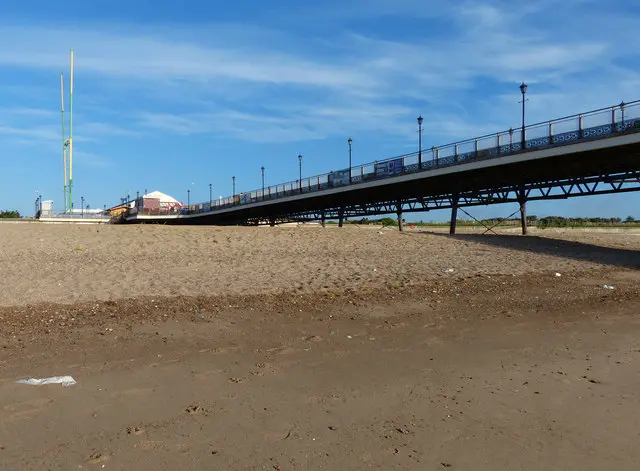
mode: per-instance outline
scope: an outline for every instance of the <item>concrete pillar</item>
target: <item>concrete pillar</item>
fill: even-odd
[[[456,230],[457,219],[458,203],[459,200],[458,197],[454,197],[452,203],[452,207],[450,225],[450,234],[453,235],[455,234]]]
[[[398,204],[397,209],[398,228],[401,233],[403,231],[402,212],[401,205]]]
[[[321,220],[321,225],[323,228],[326,227],[326,220],[325,211],[322,211]]]
[[[526,207],[526,198],[524,189],[520,189],[518,198],[520,206],[521,225],[522,231],[522,235],[527,235],[527,230]]]
[[[344,215],[344,208],[340,208],[339,213],[339,220],[338,227],[343,227]]]

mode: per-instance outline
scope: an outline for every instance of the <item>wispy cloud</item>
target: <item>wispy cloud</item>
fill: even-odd
[[[521,79],[540,86],[530,112],[562,108],[557,97],[567,96],[566,104],[598,87],[600,82],[617,81],[620,90],[632,90],[637,78],[620,60],[640,53],[640,47],[628,41],[620,48],[622,33],[615,28],[594,28],[603,13],[608,20],[619,19],[627,31],[640,25],[640,19],[613,13],[590,0],[546,1],[517,4],[499,0],[457,2],[390,1],[344,2],[325,9],[344,26],[327,38],[320,35],[298,37],[284,30],[229,24],[207,25],[208,34],[197,28],[190,31],[182,26],[129,29],[100,24],[92,28],[4,26],[0,31],[0,39],[19,46],[0,50],[0,66],[53,72],[66,67],[64,52],[70,44],[77,44],[77,83],[84,83],[85,95],[114,112],[114,100],[125,100],[134,125],[126,127],[103,123],[78,124],[78,138],[90,140],[100,136],[135,136],[155,130],[183,135],[218,133],[238,139],[265,141],[318,139],[359,129],[407,136],[406,123],[421,111],[439,135],[467,137],[470,131],[501,123],[513,107],[504,107],[502,111],[490,109],[481,118],[469,108],[503,101],[502,92],[495,93],[496,85],[515,88]],[[436,18],[443,28],[429,35],[427,23],[421,33],[371,34],[356,21],[384,17],[400,23],[418,18]],[[541,28],[543,18],[553,25],[550,8],[560,17],[570,11],[574,20],[567,27]],[[579,21],[591,26],[589,31],[574,31]],[[100,97],[98,90],[111,90],[111,97]],[[122,96],[110,89],[126,90]],[[482,85],[489,81],[494,90]]]

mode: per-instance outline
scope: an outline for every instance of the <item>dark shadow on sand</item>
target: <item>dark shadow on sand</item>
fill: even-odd
[[[422,233],[472,242],[480,243],[496,247],[535,253],[546,254],[564,258],[632,269],[640,269],[640,250],[635,250],[605,247],[587,243],[561,240],[535,236],[507,235],[494,235],[466,234],[452,235],[426,231]]]

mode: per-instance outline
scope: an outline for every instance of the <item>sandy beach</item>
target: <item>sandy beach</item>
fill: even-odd
[[[0,239],[0,469],[228,469],[307,470],[326,469],[493,470],[497,469],[636,470],[640,413],[640,235],[630,232],[536,231],[526,238],[515,234],[483,235],[469,231],[453,237],[436,230],[398,230],[355,226],[322,228],[315,226],[270,228],[1,224]],[[71,375],[78,382],[73,387],[17,385],[16,379]]]
[[[6,225],[1,227],[0,264],[0,307],[43,302],[69,304],[93,300],[103,301],[150,296],[248,295],[369,289],[388,284],[403,286],[443,278],[458,279],[480,275],[517,275],[539,273],[566,273],[609,267],[640,268],[640,235],[572,233],[562,238],[562,233],[551,232],[525,238],[512,234],[483,237],[479,234],[465,234],[452,238],[441,233],[417,230],[400,233],[396,229],[360,226],[343,228],[310,226],[267,228],[243,228],[88,225]]]

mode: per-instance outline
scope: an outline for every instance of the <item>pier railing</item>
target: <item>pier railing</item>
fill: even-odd
[[[425,148],[420,151],[355,166],[301,179],[244,192],[231,196],[193,205],[180,210],[178,214],[194,214],[212,212],[237,206],[265,201],[270,201],[295,195],[319,192],[333,188],[358,185],[366,182],[458,165],[574,143],[600,139],[628,133],[640,132],[640,99],[632,102],[599,109],[521,127],[444,145]],[[138,214],[148,214],[141,207]],[[161,214],[158,210],[152,214]]]

